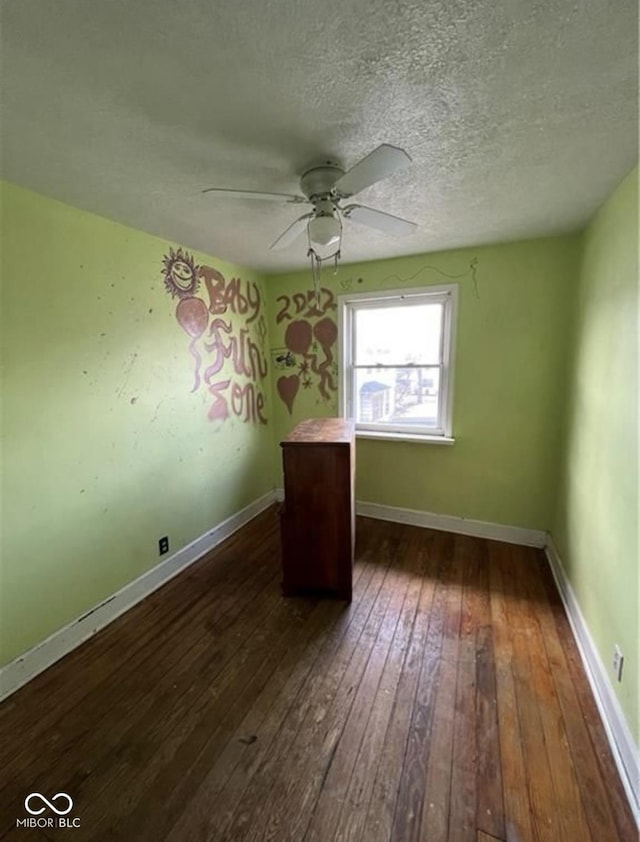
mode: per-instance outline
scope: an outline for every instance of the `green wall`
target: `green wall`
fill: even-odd
[[[1,663],[6,663],[158,563],[158,537],[169,535],[172,553],[272,488],[270,425],[245,420],[240,391],[254,378],[254,395],[263,390],[267,399],[261,415],[271,417],[270,382],[236,373],[231,357],[209,384],[231,381],[219,394],[228,398],[236,383],[235,401],[226,420],[208,420],[213,397],[203,379],[194,393],[196,359],[188,347],[202,356],[201,377],[216,355],[203,346],[213,317],[202,303],[181,309],[182,328],[176,318],[176,302],[163,282],[163,257],[169,253],[169,243],[4,183],[2,187],[2,355],[4,367],[2,448],[3,464]],[[196,263],[217,268],[227,280],[242,279],[218,317],[229,321],[237,338],[251,315],[243,298],[252,282],[262,291],[261,313],[246,328],[258,349],[265,339],[263,280],[249,271],[195,254]],[[201,280],[197,296],[209,304],[207,289]]]
[[[576,299],[576,324],[571,369],[558,509],[553,522],[552,535],[589,628],[636,739],[640,743],[639,679],[638,670],[640,632],[638,571],[640,560],[638,537],[639,510],[638,397],[638,171],[636,167],[605,204],[584,233],[578,293]],[[625,656],[623,683],[615,683],[610,667],[615,643],[620,645]]]
[[[356,492],[358,500],[544,530],[550,525],[554,505],[560,441],[559,420],[564,397],[565,367],[569,338],[567,327],[573,305],[579,248],[578,236],[539,240],[341,266],[336,276],[324,269],[321,284],[327,291],[321,297],[322,310],[330,303],[329,293],[410,287],[451,282],[453,276],[460,275],[453,419],[454,445],[357,440]],[[324,388],[329,397],[321,395],[318,376],[311,372],[307,389],[300,387],[290,411],[276,391],[278,379],[295,375],[295,368],[278,370],[277,356],[286,353],[285,331],[293,321],[307,320],[313,325],[335,313],[330,306],[320,317],[301,307],[312,284],[310,271],[268,277],[270,332],[274,362],[274,431],[278,442],[304,416],[337,414],[337,392]],[[319,368],[327,355],[314,336]],[[276,453],[276,484],[281,486],[280,453]],[[469,267],[476,260],[477,296]],[[332,364],[338,348],[336,344],[331,350]]]

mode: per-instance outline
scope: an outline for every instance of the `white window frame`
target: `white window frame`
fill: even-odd
[[[454,442],[452,429],[453,383],[458,293],[458,283],[417,288],[351,293],[338,296],[339,342],[339,410],[341,417],[355,418],[355,370],[353,366],[355,347],[355,324],[354,313],[359,309],[421,303],[430,304],[439,303],[443,305],[443,317],[440,354],[439,415],[437,427],[395,424],[356,423],[356,437],[450,444]]]

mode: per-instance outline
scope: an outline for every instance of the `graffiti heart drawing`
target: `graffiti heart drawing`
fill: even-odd
[[[300,386],[300,380],[298,375],[282,376],[277,381],[277,390],[280,397],[287,407],[291,415],[292,412],[293,404]]]

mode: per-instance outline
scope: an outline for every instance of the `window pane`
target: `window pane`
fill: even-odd
[[[396,368],[359,368],[355,370],[355,402],[356,422],[364,424],[387,424],[413,426],[438,427],[438,407],[440,380],[440,369],[436,367],[398,367]]]
[[[408,304],[383,307],[362,308],[355,310],[355,355],[354,364],[359,365],[373,365],[440,364],[440,355],[443,305],[439,302],[429,304]]]

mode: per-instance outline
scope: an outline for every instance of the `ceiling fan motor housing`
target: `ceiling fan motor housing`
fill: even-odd
[[[344,174],[344,170],[336,164],[331,163],[321,166],[315,167],[305,172],[302,176],[300,182],[301,190],[307,198],[311,200],[327,197],[330,195],[337,180]]]

